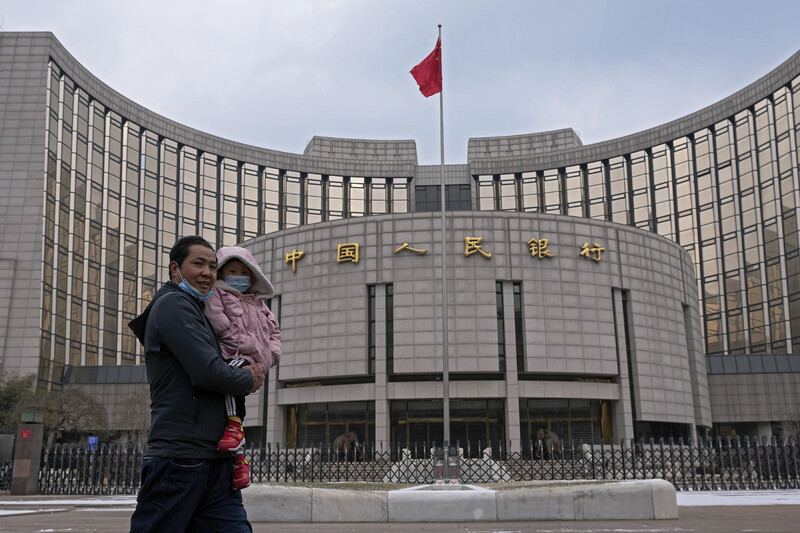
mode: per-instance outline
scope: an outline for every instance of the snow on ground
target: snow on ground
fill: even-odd
[[[63,511],[66,509],[54,509],[48,508],[46,509],[36,509],[14,510],[0,509],[0,516],[8,516],[17,515],[32,514],[46,512],[52,512]]]
[[[752,490],[748,491],[677,491],[677,506],[750,506],[761,505],[765,506],[774,505],[800,505],[800,490]]]
[[[133,496],[116,496],[83,498],[78,496],[73,498],[65,499],[52,499],[8,500],[0,499],[0,506],[37,505],[68,505],[91,506],[135,505],[137,499]]]

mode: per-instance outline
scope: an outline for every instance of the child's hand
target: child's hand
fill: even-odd
[[[258,363],[243,367],[245,369],[250,371],[253,377],[253,386],[249,392],[249,393],[253,393],[262,387],[265,380],[266,373],[266,369],[263,364]]]

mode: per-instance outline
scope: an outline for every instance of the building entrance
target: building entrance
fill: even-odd
[[[494,444],[494,449],[498,448],[498,443],[505,443],[505,421],[503,400],[494,399],[490,400],[450,400],[450,426],[451,445],[457,445],[463,449],[464,457],[480,457],[484,448]],[[444,440],[443,415],[443,402],[439,400],[411,400],[407,401],[393,401],[390,405],[391,431],[390,437],[393,449],[399,447],[408,448],[414,456],[425,457],[434,445],[442,445]]]

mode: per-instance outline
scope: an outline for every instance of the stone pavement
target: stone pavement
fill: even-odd
[[[679,500],[679,518],[675,520],[603,520],[581,521],[493,522],[421,523],[257,523],[252,525],[255,533],[407,533],[633,533],[762,533],[797,533],[800,529],[800,491],[790,491],[792,504],[753,505],[754,500],[746,493],[730,494],[727,504],[708,506],[688,501],[682,496]],[[133,503],[131,498],[66,497],[17,497],[1,496],[0,501],[0,533],[111,533],[128,531]],[[753,493],[763,501],[771,500],[772,491],[760,491]],[[5,514],[11,511],[34,511],[29,514]],[[737,498],[744,504],[738,505]]]

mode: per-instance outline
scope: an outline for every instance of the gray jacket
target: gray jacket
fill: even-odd
[[[203,303],[181,290],[176,283],[170,281],[162,286],[144,312],[129,323],[130,328],[144,346],[151,401],[151,419],[146,456],[185,458],[203,458],[230,457],[230,452],[217,452],[216,447],[226,425],[225,394],[245,396],[252,387],[253,381],[250,371],[228,366],[222,358],[219,344],[212,328],[204,314]]]

